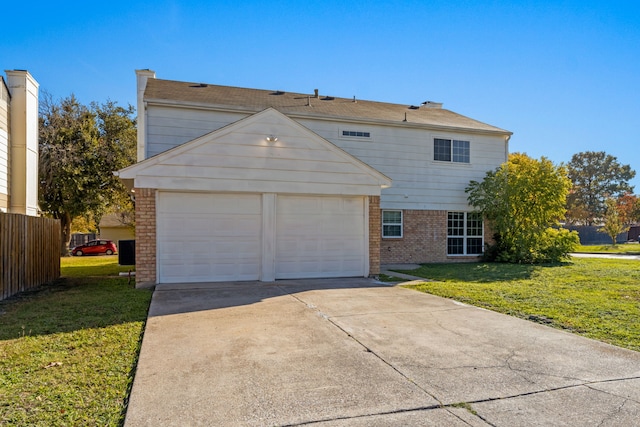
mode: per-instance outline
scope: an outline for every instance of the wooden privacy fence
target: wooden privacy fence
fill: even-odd
[[[60,251],[61,241],[59,221],[54,219],[13,214],[0,213],[0,300],[4,299],[17,293],[34,288],[57,279],[60,275]]]

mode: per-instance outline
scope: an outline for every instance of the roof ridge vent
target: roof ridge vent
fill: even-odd
[[[420,104],[426,108],[432,108],[441,109],[443,105],[443,103],[441,103],[430,101],[426,101]]]

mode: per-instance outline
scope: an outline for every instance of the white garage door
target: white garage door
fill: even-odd
[[[258,280],[260,276],[262,225],[261,195],[252,195],[159,192],[157,204],[157,256],[159,283],[205,282],[212,281]]]
[[[276,204],[276,235],[275,276],[280,279],[293,278],[340,277],[363,276],[365,267],[365,221],[364,212],[365,202],[363,197],[327,197],[305,196],[285,196],[279,195]]]

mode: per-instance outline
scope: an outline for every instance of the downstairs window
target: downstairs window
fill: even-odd
[[[382,238],[403,238],[402,215],[402,210],[382,210]]]
[[[484,242],[483,241],[483,227],[482,214],[475,212],[448,212],[447,235],[447,255],[479,255],[483,253]]]

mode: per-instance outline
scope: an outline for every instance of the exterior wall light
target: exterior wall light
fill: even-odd
[[[271,143],[275,143],[278,139],[277,137],[273,135],[270,135],[266,137],[267,142]]]

